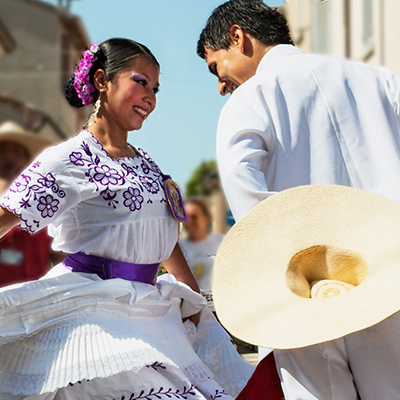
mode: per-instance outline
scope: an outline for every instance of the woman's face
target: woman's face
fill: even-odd
[[[144,121],[154,109],[156,105],[156,94],[159,89],[159,69],[157,65],[147,57],[140,57],[134,62],[133,66],[122,71],[112,81],[108,81],[103,103],[104,105],[103,115],[107,118],[109,118],[124,131],[128,131],[137,130],[141,128]]]
[[[202,209],[197,204],[188,202],[185,205],[186,220],[184,226],[190,240],[201,240],[208,236],[208,226],[210,222],[209,217],[203,213]]]

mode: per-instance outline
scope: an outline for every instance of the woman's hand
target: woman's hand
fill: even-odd
[[[200,322],[200,312],[198,313],[193,315],[188,318],[197,326]]]
[[[189,286],[196,292],[200,293],[199,287],[189,267],[178,243],[177,243],[169,259],[162,263],[168,273],[174,275],[177,280],[187,284]],[[183,320],[189,319],[197,326],[200,321],[200,312],[195,314]]]
[[[195,324],[197,326],[200,322],[200,316],[201,312],[198,313],[186,318],[183,318],[182,321],[184,322],[188,320],[189,320]]]

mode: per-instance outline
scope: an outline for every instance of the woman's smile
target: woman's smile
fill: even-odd
[[[136,113],[144,120],[146,119],[149,113],[148,111],[143,108],[138,106],[134,106],[133,108]]]

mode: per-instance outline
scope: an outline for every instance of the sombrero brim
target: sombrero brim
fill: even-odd
[[[24,146],[28,151],[31,157],[34,157],[46,148],[54,144],[54,142],[48,139],[41,137],[37,135],[26,133],[7,132],[5,133],[0,133],[0,142],[6,141],[10,141],[18,143]]]
[[[229,332],[240,339],[256,345],[278,349],[298,348],[333,340],[375,325],[400,310],[400,204],[381,196],[352,188],[330,185],[311,185],[290,189],[272,196],[255,207],[230,230],[218,251],[214,267],[213,297],[218,317]],[[325,246],[349,250],[361,256],[366,264],[366,277],[358,286],[346,293],[327,299],[313,299],[301,297],[293,292],[288,285],[288,267],[294,255],[315,246]]]

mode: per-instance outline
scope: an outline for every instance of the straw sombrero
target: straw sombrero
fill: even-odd
[[[37,135],[30,131],[26,130],[16,123],[11,121],[6,121],[0,125],[0,142],[5,141],[12,141],[20,144],[24,146],[28,151],[31,157],[35,156],[39,153],[45,148],[49,146],[55,142]]]
[[[253,344],[278,349],[299,348],[336,339],[364,329],[380,322],[400,310],[400,204],[378,195],[347,187],[330,185],[310,185],[290,189],[272,196],[255,207],[239,222],[228,233],[219,250],[215,261],[213,293],[216,310],[219,318],[228,331],[240,339]]]

